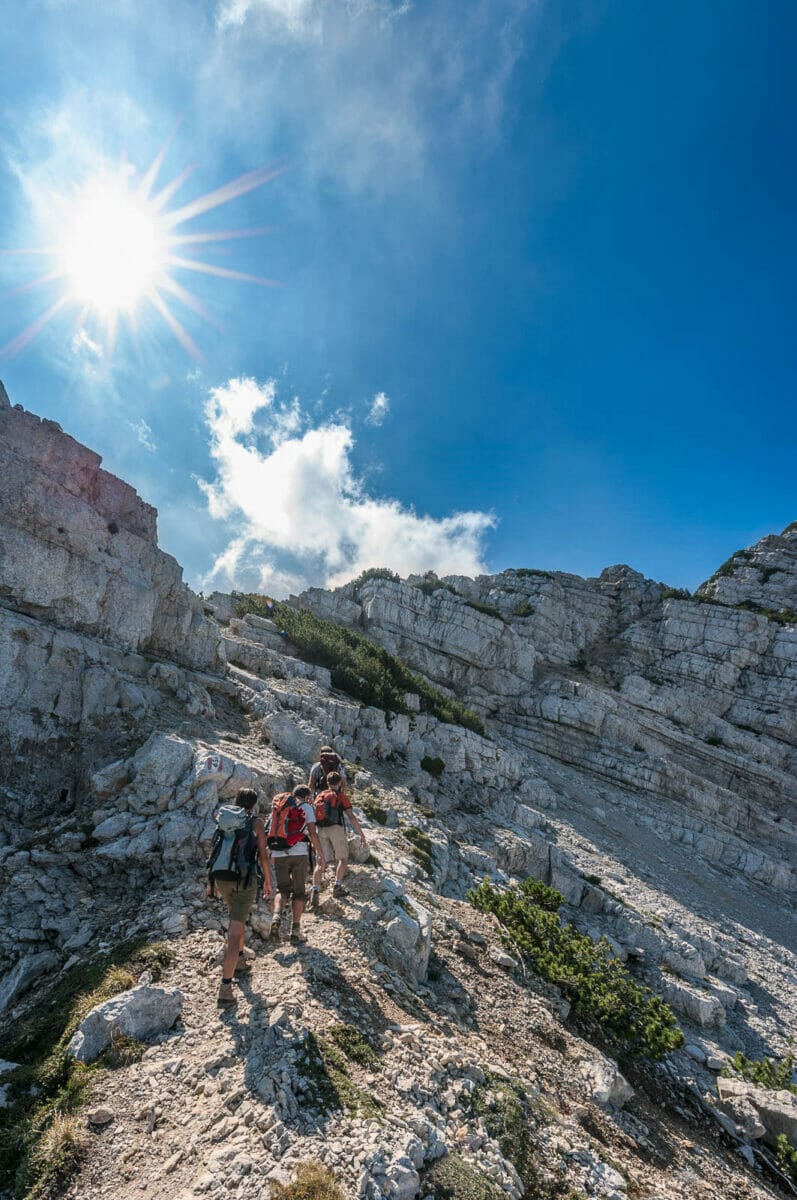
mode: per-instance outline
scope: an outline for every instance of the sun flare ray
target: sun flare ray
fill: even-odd
[[[161,316],[174,335],[187,352],[197,361],[203,361],[203,356],[198,346],[168,307],[158,292],[153,290],[145,294],[147,299]]]
[[[39,256],[54,260],[51,269],[7,291],[9,297],[52,286],[61,286],[60,294],[41,315],[0,349],[0,357],[10,357],[22,351],[64,308],[71,307],[79,314],[76,335],[93,323],[101,329],[107,355],[111,354],[122,318],[134,335],[138,329],[138,311],[144,302],[161,318],[181,346],[194,360],[202,357],[199,347],[165,299],[167,295],[217,329],[222,330],[204,304],[174,276],[178,272],[190,272],[267,287],[281,286],[277,281],[231,267],[221,267],[194,256],[184,258],[176,249],[205,246],[207,255],[230,253],[219,245],[272,232],[271,226],[254,226],[237,229],[178,231],[181,225],[257,189],[286,170],[285,166],[260,166],[176,208],[167,207],[195,169],[190,164],[158,191],[156,187],[175,129],[141,176],[126,158],[114,169],[104,169],[67,192],[49,195],[57,234],[40,247],[0,249],[0,258]]]

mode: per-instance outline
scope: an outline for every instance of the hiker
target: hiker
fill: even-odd
[[[208,874],[207,896],[221,896],[230,912],[227,940],[222,966],[222,978],[218,994],[218,1004],[222,1006],[237,1002],[232,984],[234,975],[251,971],[251,965],[244,955],[244,939],[245,925],[256,899],[261,879],[263,899],[268,899],[272,893],[270,866],[264,823],[255,811],[259,793],[249,787],[238,790],[235,804],[222,805],[217,814],[216,827],[207,864]]]
[[[266,840],[273,859],[278,894],[276,899],[269,938],[278,943],[287,929],[292,914],[291,943],[302,943],[307,940],[301,926],[301,918],[305,907],[307,878],[309,865],[308,843],[313,846],[320,868],[325,867],[324,856],[316,830],[315,813],[309,801],[311,794],[309,786],[299,785],[291,792],[282,793],[274,797],[271,818]]]
[[[329,785],[328,778],[331,771],[339,774],[343,782],[343,786],[345,791],[347,782],[346,774],[339,756],[331,746],[323,746],[319,753],[319,761],[315,763],[311,769],[308,781],[308,785],[311,791],[313,802],[319,792],[327,790]]]
[[[327,775],[328,789],[315,796],[314,807],[319,839],[326,863],[317,865],[313,877],[313,885],[310,903],[311,911],[319,908],[319,891],[326,865],[335,859],[337,865],[332,893],[333,898],[344,898],[348,893],[343,883],[348,867],[348,841],[345,820],[349,821],[359,837],[361,847],[366,847],[366,839],[346,792],[343,777],[336,771],[332,771]]]

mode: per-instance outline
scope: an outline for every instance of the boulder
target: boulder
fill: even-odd
[[[581,1073],[590,1088],[594,1100],[601,1105],[616,1110],[620,1109],[634,1096],[634,1090],[620,1072],[616,1063],[604,1056],[582,1063]]]
[[[182,1010],[183,994],[179,989],[144,985],[133,988],[98,1005],[84,1018],[68,1045],[68,1052],[80,1062],[92,1062],[110,1045],[114,1034],[120,1033],[140,1042],[172,1028]]]
[[[745,1112],[751,1107],[763,1127],[762,1138],[773,1146],[779,1135],[784,1135],[793,1147],[797,1148],[797,1096],[787,1090],[773,1090],[762,1088],[742,1079],[720,1077],[716,1082],[724,1111],[730,1105],[734,1112],[741,1103]]]
[[[420,983],[426,976],[431,946],[431,917],[428,910],[407,896],[401,903],[407,907],[396,906],[392,908],[392,916],[387,925],[384,936],[379,942],[378,951],[383,960],[412,984]],[[412,909],[412,914],[407,909]]]

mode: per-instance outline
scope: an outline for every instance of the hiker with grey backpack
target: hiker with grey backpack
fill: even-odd
[[[237,1003],[232,978],[252,969],[244,954],[245,925],[261,887],[263,898],[268,899],[272,893],[270,862],[264,822],[256,813],[258,794],[254,789],[246,788],[238,791],[235,803],[224,805],[218,810],[215,830],[207,863],[208,880],[207,895],[220,897],[226,903],[229,913],[227,942],[222,967],[222,977],[217,1003],[221,1006]]]

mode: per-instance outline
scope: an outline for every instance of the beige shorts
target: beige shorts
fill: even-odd
[[[346,830],[341,824],[325,827],[318,827],[317,830],[325,862],[348,861],[348,838]]]
[[[306,898],[306,884],[309,860],[308,855],[304,854],[296,855],[275,856],[272,861],[276,878],[277,889],[283,897],[301,900]]]
[[[257,876],[247,889],[240,886],[236,880],[215,879],[215,886],[218,893],[228,906],[230,921],[246,922],[256,900],[258,884]]]

